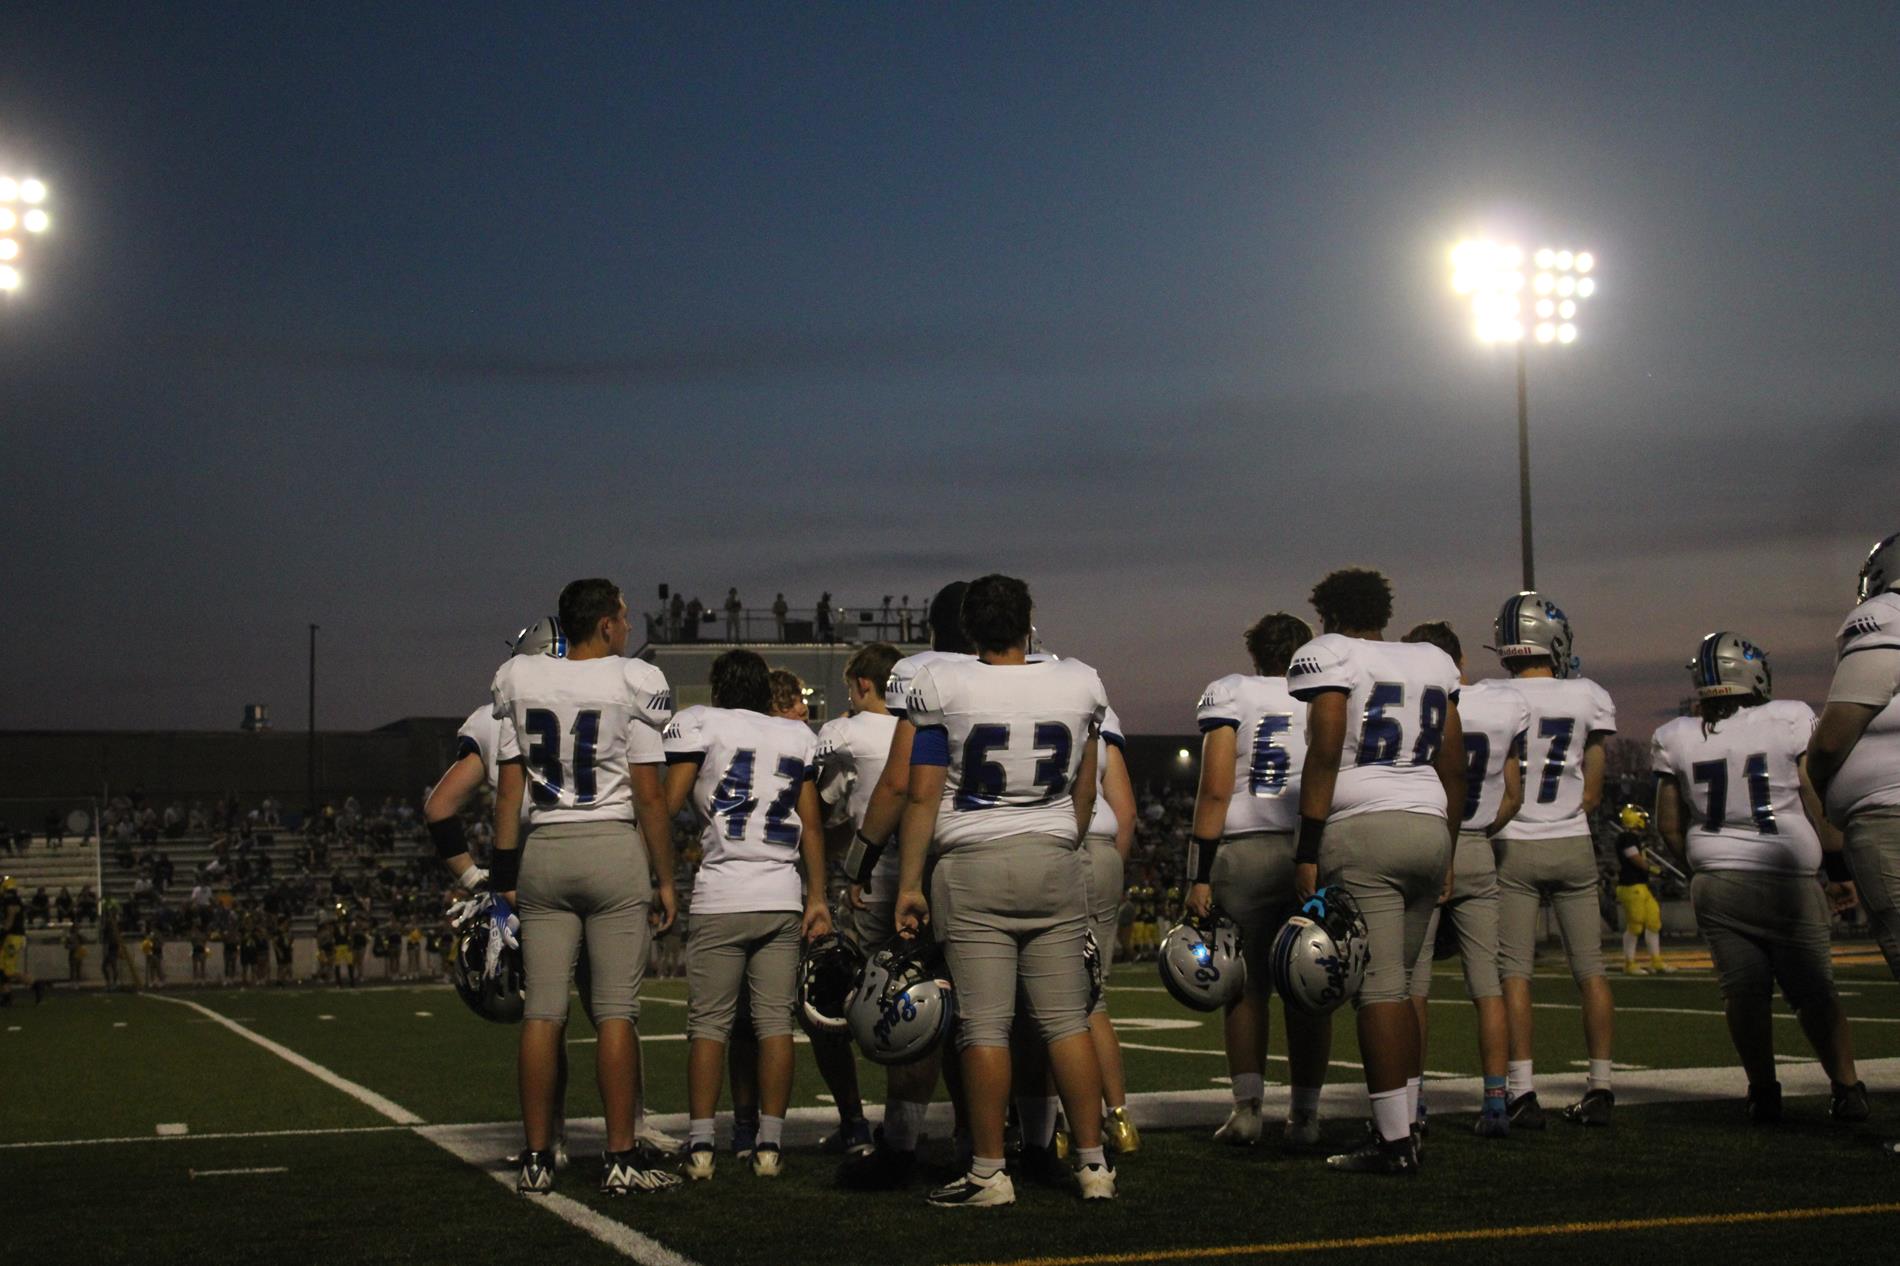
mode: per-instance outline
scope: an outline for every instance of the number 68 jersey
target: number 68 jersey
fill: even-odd
[[[1072,786],[1089,742],[1101,726],[1107,710],[1106,692],[1095,669],[1073,659],[1014,665],[991,665],[978,660],[940,661],[922,666],[911,681],[905,702],[907,717],[918,730],[912,746],[912,765],[937,764],[947,768],[934,845],[940,852],[961,844],[1032,834],[1079,840]]]
[[[613,656],[577,661],[537,655],[513,657],[502,664],[491,683],[494,716],[500,721],[499,761],[524,760],[528,779],[527,806],[531,825],[568,821],[635,820],[628,777],[629,764],[658,764],[665,760],[659,735],[672,716],[671,691],[661,670],[644,661]]]
[[[1458,698],[1460,681],[1457,665],[1441,649],[1426,643],[1392,643],[1325,634],[1295,651],[1286,681],[1292,697],[1307,702],[1330,690],[1348,695],[1343,751],[1329,821],[1373,812],[1400,811],[1446,817],[1446,797],[1435,768],[1450,710]]]

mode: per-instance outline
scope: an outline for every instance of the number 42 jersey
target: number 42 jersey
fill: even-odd
[[[500,665],[491,687],[495,716],[501,723],[499,761],[524,760],[527,768],[529,821],[536,825],[565,821],[635,820],[627,767],[631,764],[659,764],[665,759],[659,735],[672,716],[671,691],[661,670],[645,661],[614,656],[577,661],[538,655],[513,657]]]
[[[1072,787],[1088,743],[1101,726],[1107,710],[1106,692],[1096,670],[1074,659],[1015,665],[991,665],[978,660],[940,661],[922,666],[911,680],[906,700],[906,716],[917,729],[911,763],[946,765],[946,780],[934,842],[939,852],[965,843],[1034,834],[1079,840]]]
[[[694,762],[699,766],[689,800],[701,828],[702,858],[693,893],[692,914],[800,910],[802,906],[798,860],[802,826],[795,807],[804,785],[816,777],[817,738],[805,723],[749,710],[696,706],[682,710],[664,732],[667,763]]]
[[[1307,702],[1331,690],[1348,695],[1344,745],[1329,821],[1375,812],[1398,811],[1446,817],[1446,797],[1435,767],[1449,713],[1459,696],[1460,680],[1456,664],[1440,649],[1426,643],[1395,643],[1324,634],[1295,651],[1286,681],[1292,697]]]

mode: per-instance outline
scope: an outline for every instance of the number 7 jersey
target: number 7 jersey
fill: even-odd
[[[660,736],[672,713],[671,691],[660,669],[644,661],[611,656],[583,661],[536,656],[516,656],[502,663],[491,685],[494,715],[500,722],[499,761],[523,760],[528,777],[527,803],[531,825],[568,821],[635,820],[627,771],[630,764],[660,764],[664,759]]]
[[[1516,677],[1507,683],[1524,698],[1530,709],[1522,768],[1524,804],[1497,838],[1530,840],[1571,838],[1591,834],[1582,806],[1584,787],[1583,757],[1589,736],[1616,732],[1616,713],[1611,697],[1600,685],[1586,678]]]
[[[1428,643],[1395,643],[1324,634],[1294,652],[1286,682],[1292,696],[1306,703],[1331,690],[1348,695],[1343,751],[1329,821],[1375,812],[1398,811],[1446,817],[1446,796],[1435,767],[1446,723],[1460,691],[1459,669],[1447,654]]]
[[[906,716],[917,729],[911,763],[946,765],[946,780],[934,841],[939,851],[966,843],[1033,834],[1079,840],[1072,786],[1089,742],[1106,717],[1106,692],[1096,671],[1077,660],[1055,660],[1019,665],[991,665],[978,660],[940,661],[922,666],[911,680],[906,700]]]

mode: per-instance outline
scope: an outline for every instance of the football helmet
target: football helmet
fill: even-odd
[[[557,618],[553,616],[544,616],[524,628],[510,641],[511,655],[516,656],[544,654],[558,658],[566,657],[567,643]]]
[[[1864,602],[1879,593],[1900,587],[1900,533],[1895,533],[1874,545],[1860,570],[1857,589],[1857,601]]]
[[[1707,635],[1701,642],[1695,658],[1686,666],[1691,675],[1698,697],[1703,699],[1755,695],[1767,700],[1772,694],[1772,678],[1765,652],[1732,632],[1722,631]]]
[[[489,941],[494,929],[491,917],[492,895],[484,893],[462,904],[454,919],[452,949],[449,975],[459,997],[476,1014],[493,1022],[511,1024],[519,1022],[525,1009],[523,961],[519,948],[501,948],[498,972],[489,973]]]
[[[862,1052],[874,1062],[887,1065],[909,1063],[928,1055],[944,1038],[955,1018],[955,992],[937,944],[924,938],[899,935],[875,951],[866,962],[846,1009],[847,1023]]]
[[[1205,917],[1191,915],[1174,925],[1161,940],[1155,959],[1163,985],[1182,1004],[1199,1011],[1214,1011],[1239,999],[1246,976],[1239,925],[1215,908]]]
[[[1632,803],[1625,803],[1619,812],[1618,822],[1626,830],[1646,834],[1650,828],[1651,820],[1650,812],[1640,806]]]
[[[802,1028],[812,1038],[843,1033],[849,1030],[848,1007],[865,964],[865,956],[855,942],[836,933],[829,933],[806,943],[801,950],[797,1015]]]
[[[1089,1012],[1092,1013],[1102,997],[1106,988],[1106,972],[1100,946],[1092,930],[1085,930],[1084,961],[1089,980]]]
[[[1567,678],[1578,670],[1581,662],[1572,655],[1573,636],[1570,624],[1561,609],[1536,591],[1524,591],[1506,600],[1494,622],[1495,648],[1501,659],[1549,655],[1556,677]]]
[[[1287,1004],[1313,1014],[1327,1014],[1356,995],[1370,960],[1367,924],[1349,893],[1341,886],[1330,886],[1317,891],[1279,931],[1269,958],[1274,985]]]

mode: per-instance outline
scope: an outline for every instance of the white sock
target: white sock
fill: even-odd
[[[927,1111],[929,1105],[894,1099],[887,1103],[883,1127],[885,1142],[894,1150],[901,1153],[911,1153],[916,1151]]]
[[[1101,1146],[1091,1148],[1077,1148],[1077,1155],[1079,1163],[1084,1166],[1091,1165],[1106,1168],[1105,1148]]]
[[[1586,1085],[1589,1090],[1610,1089],[1612,1078],[1612,1061],[1608,1059],[1590,1059]]]
[[[781,1144],[785,1118],[781,1116],[768,1115],[760,1116],[758,1131],[758,1143],[762,1145],[777,1146]]]
[[[1661,957],[1660,933],[1659,929],[1650,929],[1645,932],[1645,942],[1649,955],[1653,960]]]
[[[689,1119],[689,1146],[712,1145],[715,1137],[715,1123],[713,1118]]]
[[[1259,1074],[1237,1074],[1232,1079],[1232,1093],[1234,1100],[1238,1103],[1250,1100],[1257,1103],[1264,1098],[1264,1077]]]
[[[1046,1148],[1052,1145],[1060,1102],[1058,1097],[1028,1096],[1015,1099],[1021,1130],[1024,1147]]]
[[[1407,1103],[1408,1121],[1415,1121],[1420,1119],[1421,1088],[1421,1077],[1413,1077],[1408,1079],[1405,1089]]]
[[[1318,1118],[1321,1095],[1321,1087],[1313,1086],[1292,1086],[1291,1091],[1291,1117],[1296,1120],[1308,1120]]]
[[[1622,936],[1623,953],[1626,962],[1634,959],[1637,951],[1638,939],[1637,933],[1633,929],[1625,930]]]
[[[1509,1060],[1507,1064],[1507,1088],[1511,1097],[1516,1098],[1534,1090],[1533,1071],[1533,1060]]]
[[[971,1173],[975,1178],[984,1179],[991,1178],[1004,1169],[1004,1161],[1000,1158],[989,1158],[973,1157],[971,1164]]]
[[[1404,1086],[1393,1090],[1371,1093],[1370,1098],[1374,1124],[1381,1138],[1387,1142],[1409,1138],[1411,1122],[1408,1113],[1407,1092]]]

